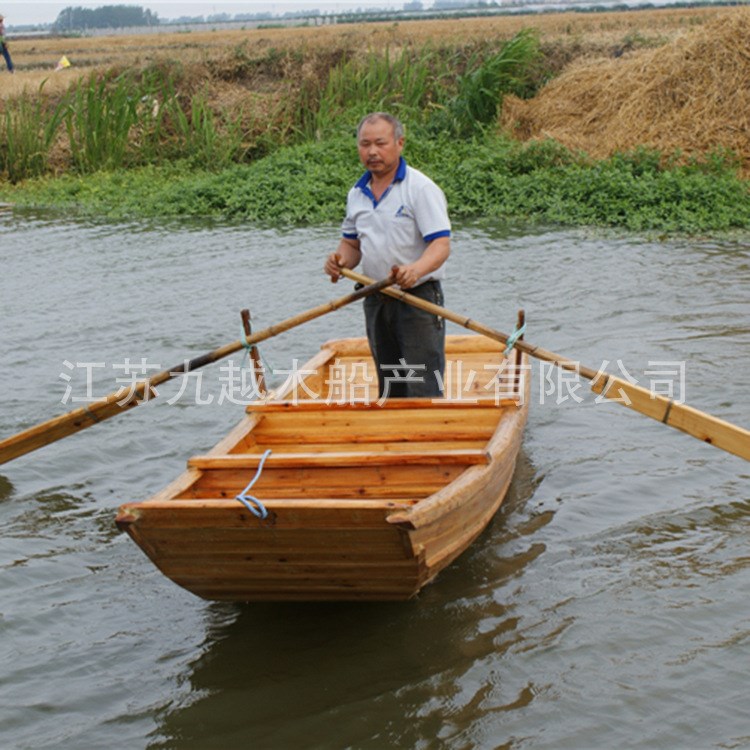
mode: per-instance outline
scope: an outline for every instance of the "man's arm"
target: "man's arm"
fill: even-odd
[[[450,237],[443,236],[435,239],[428,245],[420,258],[414,263],[400,266],[395,273],[395,280],[403,290],[413,287],[419,279],[440,268],[446,261],[450,254]]]
[[[347,238],[342,238],[336,251],[328,256],[324,268],[325,273],[329,275],[333,284],[341,278],[340,267],[352,269],[359,263],[361,258],[360,241],[357,239]]]

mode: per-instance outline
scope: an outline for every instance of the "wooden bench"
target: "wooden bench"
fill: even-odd
[[[377,466],[422,465],[486,465],[489,460],[488,454],[482,449],[450,449],[413,452],[345,451],[316,452],[312,453],[272,452],[263,465],[268,468],[283,468]],[[190,458],[187,467],[201,470],[224,469],[253,469],[259,467],[263,454],[225,454],[223,455],[201,455]]]
[[[457,399],[448,399],[408,398],[386,399],[382,404],[374,400],[358,400],[339,403],[322,399],[308,399],[259,401],[248,405],[245,410],[251,414],[298,413],[315,411],[332,412],[370,410],[374,411],[383,410],[388,411],[414,409],[420,410],[439,409],[468,409],[495,408],[513,405],[517,405],[520,397],[497,399],[484,396],[475,398]]]

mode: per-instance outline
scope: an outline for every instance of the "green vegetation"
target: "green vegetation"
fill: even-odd
[[[707,232],[750,226],[750,194],[745,183],[734,176],[732,161],[720,154],[705,162],[662,168],[660,155],[646,150],[594,163],[551,142],[523,145],[489,134],[467,141],[412,134],[405,152],[410,163],[435,177],[445,190],[454,219],[483,217],[583,225],[623,227],[633,230]],[[1,191],[2,197],[30,206],[58,206],[113,218],[176,216],[213,217],[272,225],[336,223],[341,219],[347,190],[360,173],[352,135],[287,147],[249,165],[234,165],[220,172],[196,171],[186,161],[167,167],[99,172],[89,176],[30,180],[14,191]]]
[[[44,174],[48,169],[47,159],[61,123],[62,110],[57,110],[50,114],[44,112],[41,98],[32,98],[25,93],[11,106],[7,107],[0,120],[0,132],[2,136],[0,143],[0,164],[11,183],[31,176]]]
[[[310,65],[296,53],[272,51],[255,60],[241,47],[216,75],[225,77],[278,76],[288,87],[269,112],[223,111],[211,106],[207,84],[189,94],[179,69],[151,68],[139,74],[95,75],[81,81],[56,104],[25,96],[8,104],[0,122],[0,199],[27,206],[52,207],[111,217],[207,216],[277,225],[339,222],[347,191],[360,173],[353,135],[355,123],[365,112],[383,108],[399,114],[408,126],[406,158],[435,179],[445,191],[455,219],[485,217],[648,230],[700,232],[750,227],[750,195],[747,184],[738,178],[732,154],[717,154],[689,162],[643,149],[598,162],[551,142],[521,144],[496,133],[497,112],[505,93],[531,96],[546,76],[536,36],[525,30],[504,45],[475,45],[460,49],[403,47],[398,54],[334,55],[326,65]]]

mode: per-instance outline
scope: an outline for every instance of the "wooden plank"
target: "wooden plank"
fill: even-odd
[[[252,494],[262,500],[273,498],[313,498],[320,497],[369,498],[403,496],[410,497],[421,497],[436,491],[459,476],[466,467],[461,465],[420,465],[368,466],[356,466],[329,467],[279,468],[265,467],[252,489]],[[182,498],[234,497],[246,487],[255,474],[251,471],[239,469],[213,469],[204,472],[191,488],[182,493]]]
[[[667,424],[712,445],[750,461],[750,431],[695,409],[684,404],[674,404],[669,413]]]
[[[218,541],[207,534],[200,538],[175,536],[173,529],[169,534],[160,530],[149,537],[149,542],[154,553],[150,558],[159,565],[173,557],[192,553],[197,556],[209,545],[217,555],[241,555],[247,559],[276,561],[280,559],[301,562],[318,559],[323,555],[327,555],[329,560],[339,560],[356,564],[386,560],[407,559],[411,558],[400,541],[392,537],[384,538],[365,549],[362,544],[353,540],[332,547],[334,540],[328,538],[327,542],[295,539],[276,540],[269,538],[246,538],[242,540],[233,539]]]
[[[208,577],[219,579],[223,582],[243,581],[252,586],[262,586],[265,582],[282,584],[294,581],[314,581],[329,585],[345,581],[354,583],[365,581],[392,581],[405,576],[414,579],[418,562],[412,559],[349,562],[320,560],[315,562],[259,561],[225,558],[210,558],[201,556],[196,558],[174,557],[162,562],[162,569],[171,577],[183,577],[197,580]]]
[[[419,488],[422,484],[444,484],[459,475],[465,468],[461,465],[393,465],[385,466],[356,464],[339,466],[296,466],[281,467],[265,466],[252,489],[259,493],[265,490],[289,488],[296,488],[304,484],[310,490],[323,487],[334,488],[354,486],[400,485]],[[242,491],[254,477],[256,472],[233,467],[205,470],[196,484],[200,487],[232,488],[236,486]],[[338,495],[319,491],[315,497],[334,497]]]
[[[216,554],[242,554],[250,558],[271,560],[288,559],[318,558],[325,555],[331,558],[356,561],[396,560],[412,558],[411,549],[394,527],[383,529],[290,528],[284,529],[253,528],[205,529],[201,531],[176,527],[161,528],[135,529],[132,535],[137,543],[146,542],[144,549],[154,562],[158,565],[176,555],[201,554],[208,548]]]
[[[269,519],[258,519],[238,503],[224,502],[221,513],[210,513],[214,504],[175,501],[160,504],[159,512],[147,512],[141,507],[125,508],[118,518],[119,524],[157,565],[162,567],[170,557],[184,555],[193,556],[239,554],[258,560],[308,560],[322,557],[358,562],[365,561],[410,559],[414,556],[407,534],[385,522],[389,509],[357,501],[352,502],[356,506],[350,513],[340,507],[312,508],[297,503],[296,507],[272,510]],[[170,512],[170,506],[199,505],[200,512]]]
[[[248,405],[246,409],[248,413],[259,414],[294,413],[294,415],[311,412],[338,412],[357,411],[368,412],[410,409],[419,412],[436,413],[443,410],[464,410],[487,409],[494,410],[517,403],[517,397],[497,400],[490,396],[473,396],[469,399],[452,399],[398,398],[388,399],[383,402],[360,400],[342,402],[308,399],[302,400],[258,401]]]
[[[117,519],[123,527],[131,525],[145,531],[150,528],[177,529],[188,537],[193,530],[196,537],[209,532],[219,539],[223,533],[236,530],[243,534],[255,531],[268,534],[291,529],[300,529],[310,532],[314,529],[340,530],[344,535],[362,530],[372,529],[394,535],[394,529],[384,521],[387,515],[404,503],[383,501],[351,500],[342,501],[334,499],[322,500],[270,501],[264,503],[273,516],[268,519],[259,519],[237,500],[181,500],[157,502],[133,503],[121,506]]]
[[[504,350],[504,345],[480,335],[463,334],[446,335],[445,349],[447,357],[466,352],[495,352]],[[366,338],[362,337],[331,340],[325,343],[323,347],[334,350],[337,356],[352,356],[366,357],[370,355],[370,350]]]
[[[510,471],[505,472],[497,479],[473,490],[469,499],[459,507],[454,507],[427,527],[422,527],[412,534],[412,542],[424,546],[427,564],[431,575],[435,575],[463,552],[486,527],[503,502],[512,478],[512,466]]]
[[[405,433],[403,426],[391,425],[381,425],[366,432],[357,430],[353,424],[341,425],[339,430],[336,425],[326,421],[321,427],[320,433],[315,435],[306,430],[301,430],[293,425],[265,429],[255,435],[259,443],[266,448],[276,449],[280,446],[295,443],[306,452],[311,444],[325,442],[332,446],[354,445],[360,446],[383,442],[399,442],[411,444],[415,441],[467,441],[477,440],[484,443],[491,437],[492,429],[480,423],[476,424],[461,422],[445,425],[443,430],[433,424],[418,425],[409,433]]]
[[[303,453],[294,453],[274,452],[267,457],[263,465],[268,468],[283,467],[333,467],[375,465],[387,466],[392,465],[463,465],[484,464],[488,463],[488,455],[485,450],[477,449],[452,450],[448,449],[429,452],[393,452],[387,453],[380,451],[338,451]],[[193,457],[187,462],[190,468],[206,470],[213,469],[246,469],[257,468],[262,460],[262,454],[206,455]]]
[[[227,580],[220,576],[204,576],[198,574],[177,576],[172,580],[187,588],[196,587],[209,588],[215,591],[230,590],[246,590],[259,593],[266,591],[271,592],[279,591],[318,592],[325,592],[334,593],[346,589],[373,592],[380,591],[403,592],[411,590],[416,586],[417,578],[416,574],[408,575],[396,580],[374,580],[358,579],[321,580],[317,581],[301,578],[297,580],[279,581],[271,579],[254,581],[242,580]]]
[[[506,410],[493,408],[477,409],[436,407],[432,409],[408,409],[398,412],[377,409],[369,411],[366,420],[355,411],[343,410],[334,410],[269,414],[255,430],[255,437],[258,442],[271,446],[275,443],[310,442],[352,443],[428,440],[451,440],[489,438]]]
[[[412,441],[394,441],[390,442],[374,441],[366,443],[367,451],[375,452],[402,453],[423,452],[427,453],[451,450],[483,449],[487,442],[486,438],[465,440],[434,440]],[[273,456],[277,453],[294,453],[359,452],[363,451],[363,444],[347,443],[307,442],[302,444],[297,442],[288,443],[276,442],[273,447]],[[264,445],[256,445],[249,450],[253,453],[243,453],[243,455],[262,455],[268,446]]]

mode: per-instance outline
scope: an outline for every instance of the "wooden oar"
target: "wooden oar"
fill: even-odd
[[[171,368],[160,372],[147,379],[122,388],[85,406],[46,421],[0,441],[0,464],[4,463],[75,433],[118,414],[127,411],[156,396],[155,388],[181,374],[192,371],[219,360],[239,350],[244,346],[258,343],[351,303],[378,291],[393,283],[392,279],[384,279],[335,300],[320,305],[242,339],[238,340]]]
[[[657,394],[600,370],[594,370],[571,360],[522,340],[517,340],[514,347],[537,359],[551,363],[565,370],[576,372],[591,382],[591,388],[594,392],[616,401],[644,415],[668,425],[721,449],[750,461],[750,431],[693,408]],[[391,286],[380,291],[398,299],[502,343],[506,343],[510,336],[445,308],[423,300],[395,287]],[[371,284],[372,280],[357,272],[342,268],[341,272],[345,277],[363,284]]]

